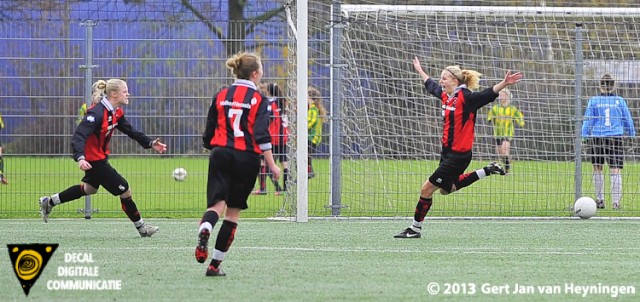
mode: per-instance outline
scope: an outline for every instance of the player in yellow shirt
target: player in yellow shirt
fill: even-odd
[[[517,107],[511,104],[512,93],[506,88],[499,92],[499,104],[494,105],[488,113],[488,120],[493,122],[494,126],[494,134],[496,141],[496,151],[500,158],[504,162],[505,168],[505,172],[508,173],[511,167],[510,149],[515,130],[515,122],[518,126],[523,127],[525,123],[523,114]]]
[[[315,173],[312,162],[312,154],[316,154],[318,151],[318,147],[322,140],[322,132],[323,124],[327,116],[327,112],[322,103],[321,94],[317,88],[309,86],[308,91],[309,100],[308,107],[308,119],[307,117],[309,147],[308,166],[308,177],[311,178],[315,177]]]

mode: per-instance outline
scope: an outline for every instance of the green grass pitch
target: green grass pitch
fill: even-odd
[[[469,187],[448,196],[434,194],[434,204],[430,216],[570,216],[568,209],[574,200],[574,162],[550,162],[514,161],[514,172],[507,176],[494,176],[481,180]],[[187,157],[128,157],[114,156],[110,162],[130,183],[134,198],[144,217],[200,217],[206,205],[205,195],[208,161],[206,155]],[[412,215],[418,198],[420,186],[437,167],[437,161],[417,160],[344,160],[341,199],[341,217],[406,217]],[[83,174],[69,157],[19,157],[5,156],[6,171],[11,183],[7,186],[0,186],[0,218],[38,218],[36,200],[41,196],[55,193],[79,182]],[[309,216],[327,217],[333,215],[329,207],[330,189],[329,161],[325,159],[315,159],[314,164],[317,176],[309,181]],[[613,211],[610,206],[605,210],[597,212],[599,216],[640,216],[640,188],[634,184],[640,183],[640,164],[625,161],[623,211]],[[268,181],[269,194],[265,196],[251,196],[249,200],[249,210],[243,212],[243,217],[262,218],[273,217],[283,205],[284,197],[273,195],[273,185]],[[93,216],[100,218],[123,218],[118,199],[102,189],[92,197],[94,207],[100,211]],[[68,203],[54,209],[53,217],[84,217],[76,211],[85,207],[83,200]],[[592,197],[591,164],[586,162],[583,166],[583,193]],[[170,174],[175,167],[185,167],[189,173],[185,182],[175,182]],[[478,169],[485,165],[486,161],[473,161],[468,170]],[[606,199],[610,202],[608,176],[605,170]]]
[[[0,219],[0,301],[330,301],[610,301],[638,301],[640,258],[639,222],[632,220],[432,220],[426,223],[422,239],[393,239],[392,235],[409,225],[409,220],[352,220],[346,221],[324,220],[299,223],[241,219],[234,243],[223,264],[227,277],[204,277],[205,265],[197,263],[193,256],[196,239],[197,219],[146,219],[162,229],[152,238],[140,238],[129,221],[122,219],[53,219],[47,224],[35,219]],[[6,248],[7,243],[59,243],[58,247],[26,299],[13,272]],[[121,280],[122,289],[118,291],[49,290],[47,283],[70,279],[89,279]],[[99,266],[99,277],[71,277],[57,276],[60,266]],[[94,264],[65,263],[65,253],[91,253]],[[586,294],[587,300],[575,289],[568,291],[566,285],[595,287],[597,291]],[[516,284],[533,288],[534,293],[514,294]],[[540,293],[538,288],[557,288],[560,292]],[[438,294],[430,294],[436,283],[439,288]],[[633,293],[620,293],[634,289]]]

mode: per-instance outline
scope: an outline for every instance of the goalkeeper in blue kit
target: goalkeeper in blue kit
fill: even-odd
[[[622,195],[622,176],[620,172],[623,167],[623,136],[635,136],[634,124],[626,101],[621,97],[613,93],[615,86],[615,79],[609,74],[603,74],[600,83],[601,94],[590,98],[584,114],[581,137],[589,143],[591,160],[593,167],[593,179],[595,190],[597,207],[601,209],[605,208],[604,195],[604,182],[603,165],[606,159],[610,169],[611,196],[613,209],[620,209],[620,202]]]

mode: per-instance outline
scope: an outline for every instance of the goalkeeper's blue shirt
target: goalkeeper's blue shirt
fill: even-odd
[[[628,135],[629,136],[635,136],[635,130],[632,118],[626,102],[622,97],[608,93],[590,98],[584,116],[582,128],[582,137],[595,137],[618,136]]]

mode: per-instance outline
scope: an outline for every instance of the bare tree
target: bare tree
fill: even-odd
[[[182,4],[189,10],[199,19],[204,22],[211,32],[213,32],[225,45],[226,54],[230,56],[244,49],[244,42],[248,34],[252,33],[256,25],[272,18],[284,11],[285,7],[284,5],[266,12],[248,20],[244,15],[248,0],[228,0],[229,7],[228,16],[227,33],[224,33],[222,29],[218,27],[210,20],[188,0],[181,0]]]

